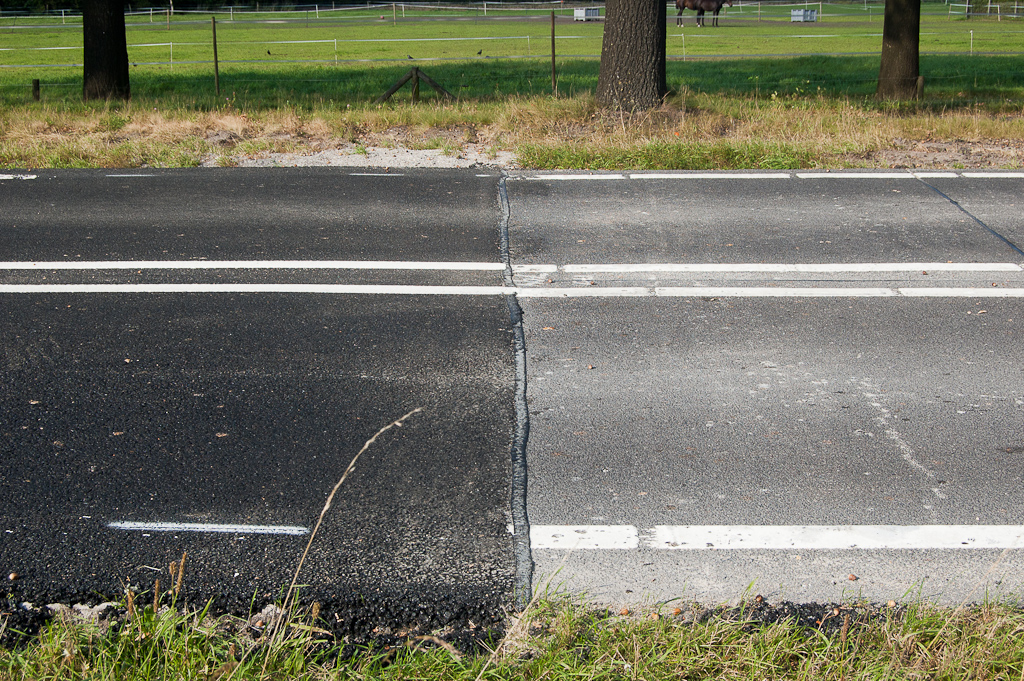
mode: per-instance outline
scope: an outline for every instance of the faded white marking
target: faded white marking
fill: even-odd
[[[69,284],[55,285],[0,285],[0,293],[26,293],[30,294],[53,293],[256,293],[351,294],[428,295],[511,295],[516,293],[516,289],[497,286],[427,286],[405,285],[351,285],[329,284]]]
[[[974,297],[997,298],[1017,298],[1024,297],[1024,288],[1000,288],[996,287],[982,288],[970,288],[966,287],[960,288],[951,287],[947,288],[898,288],[900,295],[910,297]]]
[[[565,287],[558,288],[517,288],[517,293],[520,297],[549,298],[590,297],[645,297],[655,295],[651,289],[642,287],[591,287],[587,288],[579,287],[575,288]]]
[[[575,175],[577,174],[551,174],[549,175],[536,175],[526,176],[521,179],[530,180],[539,180],[543,181],[547,180],[558,181],[583,180],[623,180],[627,178],[621,174]]]
[[[823,287],[818,288],[796,287],[659,287],[655,289],[657,296],[668,297],[889,297],[897,295],[895,291],[887,288]]]
[[[764,179],[791,179],[790,173],[733,173],[726,172],[714,173],[707,173],[695,172],[693,173],[642,173],[630,174],[630,179],[749,179],[757,180]]]
[[[15,174],[0,174],[0,180],[32,180],[37,179],[37,175]]]
[[[713,273],[742,273],[753,272],[776,273],[834,273],[857,272],[881,272],[946,271],[955,272],[1024,271],[1020,265],[1013,263],[953,263],[912,262],[908,263],[780,263],[776,264],[756,263],[695,264],[669,263],[568,264],[561,267],[564,272],[621,273],[636,272]]]
[[[632,525],[566,525],[562,526],[546,525],[530,525],[531,548],[536,549],[556,549],[565,550],[588,549],[635,549],[639,547],[639,535],[636,527]]]
[[[914,174],[909,172],[811,172],[801,173],[797,172],[796,177],[803,179],[916,179]]]

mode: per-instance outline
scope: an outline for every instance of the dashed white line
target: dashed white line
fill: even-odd
[[[104,177],[111,178],[124,178],[147,177],[156,177],[156,174],[149,174],[134,173],[130,174],[109,174]]]
[[[1024,178],[1024,172],[963,172],[962,175],[968,178]]]
[[[558,272],[558,265],[541,264],[535,265],[513,265],[512,269],[514,273],[551,273]]]
[[[15,174],[0,174],[0,180],[32,180],[37,179],[37,175]]]
[[[462,271],[499,271],[504,269],[504,264],[499,262],[441,262],[419,261],[323,261],[301,260],[270,260],[254,261],[232,260],[219,261],[203,260],[183,261],[59,261],[37,262],[0,262],[0,270],[121,270],[144,269],[182,270],[205,269],[322,269],[341,270],[345,269],[360,270],[439,270]]]
[[[118,521],[107,524],[109,528],[136,531],[171,532],[223,533],[242,534],[308,535],[309,529],[301,526],[273,525],[252,525],[230,524],[196,523],[152,522]]]
[[[405,175],[402,173],[349,173],[350,176],[382,177],[402,177]]]
[[[797,172],[796,176],[801,179],[916,179],[915,174],[908,172],[809,172],[801,173]]]

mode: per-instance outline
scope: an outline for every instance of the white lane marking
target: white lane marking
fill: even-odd
[[[155,177],[155,174],[109,174],[105,177],[112,178],[122,178],[145,177]]]
[[[963,172],[962,175],[969,178],[1024,178],[1024,172]]]
[[[32,180],[37,179],[37,175],[13,174],[0,174],[0,180]]]
[[[639,547],[639,535],[636,527],[632,525],[566,525],[562,526],[544,525],[531,525],[530,530],[531,549],[561,549],[565,550],[586,549],[635,549]]]
[[[893,290],[886,288],[824,287],[817,288],[799,287],[656,287],[655,294],[660,297],[849,297],[890,297],[898,294]]]
[[[570,297],[643,297],[655,295],[651,288],[641,287],[601,287],[577,288],[561,287],[559,288],[520,288],[515,291],[521,297],[545,298]]]
[[[517,289],[498,286],[360,285],[321,284],[63,284],[46,285],[0,285],[0,293],[25,293],[32,294],[55,293],[61,294],[68,293],[295,293],[318,294],[377,294],[400,295],[513,295]]]
[[[309,531],[307,527],[298,526],[250,525],[228,524],[194,523],[152,522],[118,521],[107,524],[109,528],[138,531],[175,532],[226,533],[243,534],[306,535]]]
[[[402,173],[349,173],[350,176],[358,176],[381,177],[402,177],[405,175]]]
[[[1024,288],[964,288],[903,288],[897,289],[900,295],[911,297],[972,297],[995,298],[1024,298]]]
[[[916,179],[915,174],[908,172],[809,172],[801,173],[797,172],[796,176],[801,179]]]
[[[656,526],[644,542],[652,548],[676,550],[738,549],[833,550],[868,549],[979,549],[1024,548],[1024,525],[954,525],[878,526],[866,525],[862,526]]]
[[[630,174],[630,179],[749,179],[791,179],[791,175],[787,173],[730,173],[726,172],[716,173],[703,173],[696,172],[692,173],[642,173]]]
[[[39,262],[0,262],[0,270],[120,270],[143,269],[330,269],[381,270],[442,270],[465,271],[499,271],[504,269],[504,264],[499,262],[360,261],[265,260],[261,261],[227,260],[223,261],[200,260],[183,261],[61,261]]]
[[[778,273],[820,273],[942,271],[972,272],[1007,271],[1019,272],[1024,270],[1021,266],[1014,263],[838,263],[784,264],[743,263],[727,264],[686,264],[664,263],[634,264],[571,264],[561,267],[564,272],[618,273],[635,272],[721,273],[737,273],[755,272]]]
[[[512,269],[514,273],[553,273],[558,271],[558,267],[555,265],[541,264],[535,265],[513,265]]]
[[[919,172],[915,171],[914,174],[918,179],[937,178],[956,178],[960,176],[954,172],[934,171],[929,171]]]
[[[552,174],[550,175],[544,175],[526,176],[522,179],[531,180],[552,180],[556,181],[571,180],[623,180],[627,178],[621,174],[580,175],[568,174]]]

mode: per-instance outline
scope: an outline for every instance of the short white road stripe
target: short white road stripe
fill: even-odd
[[[963,172],[962,175],[969,178],[1024,178],[1024,172]]]
[[[516,289],[497,286],[427,286],[405,285],[346,285],[324,284],[70,284],[64,285],[54,284],[50,285],[0,285],[0,293],[25,293],[32,294],[57,293],[258,293],[354,294],[425,295],[511,295],[516,293]]]
[[[543,298],[595,297],[648,297],[656,294],[650,288],[642,287],[595,287],[585,288],[581,287],[575,288],[564,287],[552,288],[519,288],[515,291],[520,297]]]
[[[512,269],[514,273],[553,273],[558,271],[558,267],[555,265],[541,264],[535,265],[513,265]]]
[[[959,177],[957,173],[953,172],[945,172],[928,171],[924,172],[914,172],[915,176],[920,179],[935,178],[955,178]]]
[[[796,173],[797,177],[801,179],[916,179],[915,174],[907,172],[814,172],[812,173]]]
[[[639,535],[636,527],[632,525],[566,525],[562,526],[540,525],[531,525],[530,530],[531,549],[560,549],[565,550],[588,549],[637,549],[639,545]]]
[[[402,173],[349,173],[350,176],[359,176],[382,177],[402,177],[405,175]]]
[[[999,288],[995,287],[985,288],[965,288],[901,288],[897,290],[901,295],[909,297],[936,297],[999,298],[1024,298],[1024,288]]]
[[[308,528],[300,526],[250,525],[197,523],[149,522],[118,521],[107,524],[109,528],[138,531],[173,532],[226,533],[243,534],[305,535],[309,532]]]
[[[578,175],[572,174],[552,174],[550,175],[533,175],[524,177],[523,179],[530,180],[539,180],[543,181],[550,180],[558,181],[569,180],[623,180],[627,178],[621,174]]]
[[[897,295],[896,291],[886,288],[824,287],[818,288],[796,287],[659,287],[654,290],[659,297],[889,297]]]
[[[187,261],[61,261],[39,262],[0,262],[0,270],[99,270],[170,269],[190,270],[199,269],[263,269],[402,270],[487,271],[499,271],[504,269],[504,264],[499,262],[441,262],[419,261],[340,261],[282,260],[251,261],[237,260],[217,261],[207,260],[191,260]]]
[[[563,271],[573,273],[617,273],[640,272],[707,273],[824,273],[937,271],[976,272],[1009,271],[1022,272],[1024,268],[1014,263],[912,263],[844,263],[778,264],[748,263],[722,264],[686,264],[664,263],[634,264],[570,264],[562,267]]]
[[[752,179],[756,180],[767,179],[791,179],[791,175],[787,173],[730,173],[726,172],[716,173],[696,173],[642,173],[630,174],[630,179],[743,179]]]
[[[155,177],[155,174],[146,174],[135,173],[131,174],[109,174],[105,177],[112,178],[123,178],[146,177]]]
[[[1024,548],[1024,525],[925,525],[921,526],[656,526],[644,542],[652,548],[681,550],[732,549],[837,550],[864,549],[989,549]]]
[[[0,174],[0,181],[5,180],[32,180],[37,179],[37,175],[13,174]]]

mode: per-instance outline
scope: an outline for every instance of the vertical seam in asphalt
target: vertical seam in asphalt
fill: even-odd
[[[920,182],[931,189],[949,202],[983,228],[1007,244],[1012,249],[1020,255],[1024,256],[1024,251],[1010,240],[990,227],[984,222],[967,210],[958,202],[947,195],[936,187],[923,180],[918,178]]]
[[[532,597],[532,579],[534,566],[530,542],[530,531],[527,510],[527,469],[526,450],[529,433],[529,415],[527,401],[526,345],[522,319],[523,315],[517,296],[513,294],[504,296],[509,310],[512,326],[515,361],[515,404],[516,424],[510,449],[512,474],[510,500],[513,525],[513,546],[515,565],[514,603],[517,610],[524,611]],[[506,175],[503,170],[499,185],[499,196],[501,208],[501,218],[499,231],[501,259],[504,265],[504,286],[514,287],[509,245],[509,231],[510,209],[506,186]]]

